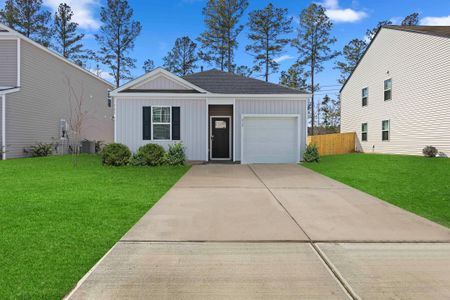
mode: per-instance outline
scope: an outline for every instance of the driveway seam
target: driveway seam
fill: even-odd
[[[316,254],[325,265],[328,271],[329,271],[333,274],[335,279],[339,284],[348,294],[352,299],[357,300],[361,299],[357,295],[344,279],[330,262],[326,258],[321,252],[310,237],[287,209],[282,203],[256,172],[251,165],[247,165],[249,168],[258,179],[266,188],[272,196],[285,211],[288,215],[305,235],[308,239],[312,248]]]

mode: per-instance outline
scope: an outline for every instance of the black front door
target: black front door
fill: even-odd
[[[230,119],[221,117],[211,117],[211,149],[212,153],[211,158],[214,159],[230,159]]]

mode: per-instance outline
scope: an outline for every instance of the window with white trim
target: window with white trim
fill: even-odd
[[[153,140],[171,140],[171,106],[166,107],[160,106],[152,106],[152,134]]]
[[[363,141],[367,141],[368,133],[368,123],[362,123],[361,130],[361,140]]]
[[[391,100],[392,98],[392,79],[388,79],[384,81],[384,101]]]
[[[60,133],[60,139],[67,139],[67,128],[68,130],[67,121],[64,119],[60,119],[59,131]]]
[[[366,87],[367,88],[363,88],[362,91],[362,106],[367,106],[368,104],[368,88]]]
[[[383,120],[382,123],[382,141],[389,141],[390,135],[390,120]]]

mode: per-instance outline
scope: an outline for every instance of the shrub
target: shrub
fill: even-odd
[[[30,147],[32,156],[35,157],[44,157],[48,156],[52,154],[53,146],[53,144],[51,143],[38,143]]]
[[[112,143],[114,144],[109,144],[104,147],[101,152],[102,159],[102,163],[106,165],[115,166],[121,166],[126,165],[129,161],[131,154],[131,153],[128,147],[122,144],[116,143]]]
[[[145,166],[146,164],[146,163],[142,156],[138,155],[139,154],[135,154],[133,155],[132,155],[129,161],[129,165],[134,166]]]
[[[305,162],[318,162],[320,161],[320,157],[317,145],[315,144],[309,144],[305,150],[303,158]]]
[[[438,150],[434,147],[430,145],[431,146],[426,146],[422,151],[424,156],[427,157],[436,157],[437,153],[438,155]]]
[[[186,159],[185,150],[184,146],[180,143],[177,143],[173,145],[169,145],[169,149],[165,156],[165,163],[169,165],[175,166],[184,165]]]
[[[162,165],[164,162],[165,155],[165,151],[163,147],[159,145],[155,144],[147,144],[145,145],[140,147],[137,152],[137,155],[142,158],[145,163],[145,165],[151,166],[155,166]]]

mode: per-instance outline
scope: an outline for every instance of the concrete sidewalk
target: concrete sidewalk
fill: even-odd
[[[247,299],[251,298],[280,299],[293,298],[323,299],[434,298],[450,298],[450,273],[443,267],[450,265],[450,230],[310,170],[294,165],[203,165],[193,167],[115,246],[81,282],[70,295],[70,299],[113,299],[130,298],[153,299]]]

